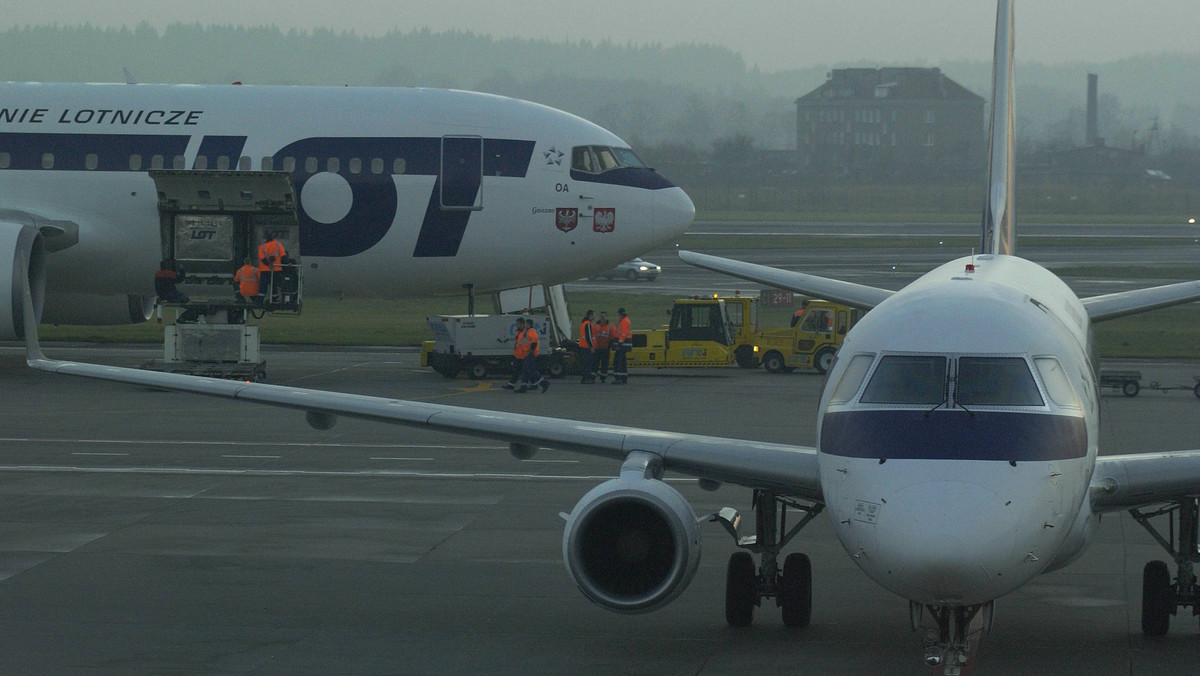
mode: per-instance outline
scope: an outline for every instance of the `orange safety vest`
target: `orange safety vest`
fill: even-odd
[[[286,254],[283,245],[276,240],[271,240],[260,245],[258,249],[258,256],[260,263],[259,270],[264,271],[282,271],[282,259]],[[272,261],[270,257],[274,257]]]
[[[609,322],[597,323],[594,330],[595,346],[598,349],[608,349],[611,341],[614,336],[615,327]]]
[[[259,295],[259,282],[260,276],[258,271],[252,264],[247,264],[240,267],[235,276],[235,282],[238,286],[240,295],[247,298]]]
[[[630,325],[630,321],[627,315],[619,318],[616,331],[616,338],[621,341],[630,341],[632,338],[632,334]]]
[[[593,324],[590,320],[584,319],[579,328],[579,336],[578,345],[582,348],[588,349],[594,347],[594,339],[592,331]]]
[[[537,357],[539,353],[539,335],[537,329],[533,327],[530,327],[525,330],[528,336],[528,341],[530,345],[530,351],[533,357]]]
[[[522,360],[526,358],[534,347],[535,343],[531,343],[529,329],[522,329],[516,336],[516,340],[514,348],[514,357],[518,360]],[[536,330],[534,330],[534,336],[533,340],[536,341]],[[533,353],[536,355],[536,351]]]

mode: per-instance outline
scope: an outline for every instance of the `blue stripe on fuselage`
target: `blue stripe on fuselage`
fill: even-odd
[[[1079,417],[1040,413],[1023,413],[1007,411],[974,411],[974,417],[961,409],[939,409],[927,414],[922,410],[863,410],[827,412],[822,421],[820,449],[823,453],[854,458],[1020,461],[1050,461],[1084,457],[1087,452],[1087,434],[1084,419]]]
[[[237,169],[247,137],[243,136],[203,136],[196,158],[205,157],[208,164],[208,169],[218,169],[218,158],[223,157],[230,159],[228,169]]]
[[[0,152],[9,154],[7,169],[18,170],[91,171],[133,171],[130,158],[140,157],[140,170],[150,169],[151,157],[158,155],[163,157],[164,166],[170,167],[173,157],[183,155],[191,137],[187,135],[24,133],[0,132]],[[88,155],[95,156],[96,167],[90,170],[88,166]],[[53,165],[48,169],[42,163],[48,154]]]

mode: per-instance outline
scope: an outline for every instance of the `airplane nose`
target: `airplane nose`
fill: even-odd
[[[683,234],[692,224],[695,214],[695,207],[689,196],[678,186],[655,191],[654,206],[654,225],[659,237],[668,239]]]
[[[1023,583],[1012,570],[1018,532],[1003,503],[993,490],[973,483],[949,481],[931,481],[911,485],[899,491],[881,507],[874,552],[865,552],[873,561],[880,582],[902,596],[925,603],[962,604],[985,602],[1011,590],[1013,583]]]

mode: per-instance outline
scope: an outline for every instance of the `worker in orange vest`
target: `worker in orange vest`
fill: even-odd
[[[613,384],[626,384],[628,380],[627,354],[632,347],[632,334],[630,320],[624,308],[622,307],[617,309],[619,317],[615,331],[613,347],[614,351],[612,372],[614,377]]]
[[[258,270],[252,263],[251,258],[248,256],[244,258],[244,265],[236,271],[234,280],[239,298],[245,302],[258,302],[260,300],[260,275]]]
[[[524,332],[518,339],[518,346],[525,345],[523,358],[522,379],[518,392],[525,392],[531,388],[537,389],[539,385],[543,394],[548,390],[549,382],[537,371],[536,362],[539,352],[539,335],[532,319],[526,320]]]
[[[504,389],[515,390],[523,370],[524,359],[528,351],[528,347],[527,338],[523,338],[525,331],[526,323],[524,317],[518,317],[515,321],[513,333],[514,345],[512,371],[511,379],[503,386]]]
[[[265,241],[258,247],[258,252],[260,279],[260,284],[266,287],[262,291],[266,301],[272,302],[278,299],[280,291],[277,287],[280,280],[282,269],[282,261],[286,253],[282,244],[276,240],[274,236],[268,232]]]
[[[601,383],[606,382],[608,376],[610,348],[615,336],[615,327],[608,319],[606,312],[601,311],[596,322],[593,327],[596,351],[596,365],[598,377]]]
[[[595,376],[594,367],[596,354],[595,352],[594,327],[593,319],[595,311],[588,309],[579,327],[579,337],[578,344],[581,355],[582,369],[582,375],[581,384],[595,384]]]

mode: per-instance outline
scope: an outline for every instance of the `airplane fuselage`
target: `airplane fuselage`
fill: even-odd
[[[1073,292],[1055,276],[1034,263],[1013,256],[983,255],[956,260],[937,268],[879,305],[850,331],[832,369],[820,405],[818,438],[821,485],[838,538],[856,563],[877,583],[905,598],[940,607],[984,603],[1016,589],[1040,573],[1064,565],[1082,550],[1092,520],[1087,493],[1097,454],[1099,402],[1087,314]]]
[[[470,283],[478,292],[567,281],[624,261],[670,240],[688,227],[695,210],[685,194],[651,169],[627,162],[613,171],[579,171],[571,166],[578,148],[625,149],[628,144],[598,126],[562,111],[515,99],[461,91],[386,88],[145,85],[0,84],[0,207],[79,224],[78,242],[47,257],[47,288],[51,293],[152,294],[151,275],[161,257],[158,204],[149,169],[268,170],[289,172],[296,189],[306,292],[404,297],[458,291]]]

